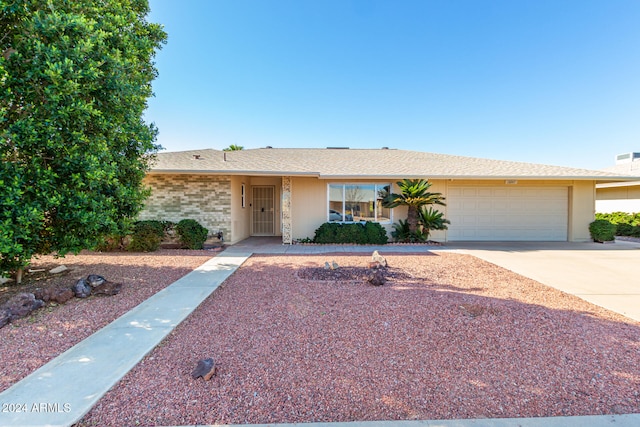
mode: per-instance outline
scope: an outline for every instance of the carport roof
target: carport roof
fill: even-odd
[[[335,148],[318,149],[306,148],[261,148],[236,151],[223,151],[212,149],[159,153],[150,174],[168,174],[172,173],[189,174],[270,175],[312,176],[326,179],[337,178],[345,179],[372,178],[400,179],[407,178],[454,179],[559,179],[594,180],[601,182],[635,179],[626,174],[521,162],[496,160],[425,152],[391,149],[357,149]]]

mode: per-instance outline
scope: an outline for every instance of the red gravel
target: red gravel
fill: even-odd
[[[519,417],[630,413],[640,412],[640,324],[471,256],[443,252],[435,256],[387,256],[390,266],[397,273],[382,287],[368,286],[359,281],[306,280],[308,270],[334,260],[343,268],[367,266],[369,257],[359,255],[287,256],[253,256],[86,415],[80,426],[173,425],[331,421]],[[199,359],[214,357],[219,374],[208,382],[190,376]]]
[[[44,256],[32,263],[31,269],[48,269],[63,264],[70,269],[64,273],[53,277],[43,278],[41,273],[26,276],[24,285],[19,288],[8,286],[0,288],[0,302],[19,290],[30,292],[35,288],[44,286],[71,287],[79,279],[91,274],[99,274],[111,281],[123,284],[121,292],[114,296],[82,299],[74,298],[65,304],[57,306],[49,304],[26,318],[20,319],[0,329],[0,392],[114,320],[148,298],[213,257],[215,253],[207,251],[163,250],[149,254],[117,253],[83,253],[79,255],[56,259],[51,256]]]

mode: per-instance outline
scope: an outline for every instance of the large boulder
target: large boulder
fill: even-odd
[[[44,305],[44,301],[35,298],[34,293],[19,293],[8,300],[3,306],[3,308],[9,311],[10,322],[19,318],[26,317],[33,311],[43,306]]]
[[[91,295],[92,289],[85,279],[79,279],[76,283],[71,289],[76,297],[81,298],[85,298]]]

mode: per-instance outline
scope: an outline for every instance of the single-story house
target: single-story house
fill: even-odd
[[[633,176],[637,177],[635,181],[600,183],[596,184],[596,212],[601,213],[621,212],[634,213],[640,212],[640,152],[623,153],[616,156],[616,165],[603,170],[606,172],[620,175]]]
[[[607,172],[509,161],[504,161],[394,149],[352,149],[344,148],[306,149],[266,148],[235,151],[221,151],[213,149],[160,153],[144,182],[153,190],[139,219],[159,219],[177,221],[187,218],[195,219],[209,229],[211,234],[222,232],[227,243],[235,243],[251,236],[281,236],[284,244],[313,236],[316,229],[326,221],[377,221],[391,232],[393,223],[406,218],[406,208],[388,209],[382,206],[381,198],[385,191],[400,192],[394,183],[405,178],[426,178],[434,184],[429,191],[442,193],[446,198],[446,206],[437,206],[451,222],[448,230],[433,232],[432,239],[442,241],[589,241],[588,224],[594,220],[596,184],[623,181],[629,177]]]

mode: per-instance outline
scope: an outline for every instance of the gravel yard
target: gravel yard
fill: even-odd
[[[79,426],[166,425],[504,417],[522,417],[630,413],[640,412],[640,324],[631,320],[468,255],[439,252],[433,255],[389,255],[389,281],[382,287],[367,286],[359,276],[371,257],[359,255],[285,256],[253,256],[93,408]],[[119,307],[117,296],[84,310],[69,308],[62,317],[76,325]],[[190,378],[197,361],[207,357],[214,357],[219,373],[209,381]],[[21,357],[20,346],[32,346],[19,340],[7,347],[2,329],[2,361]],[[57,330],[36,331],[54,353]],[[325,261],[336,261],[341,268],[333,272],[322,269]]]
[[[115,296],[80,299],[74,298],[63,305],[56,306],[49,304],[26,317],[0,328],[0,392],[114,320],[148,298],[213,257],[216,253],[205,251],[173,250],[163,250],[149,254],[131,253],[83,253],[79,255],[56,259],[51,256],[43,256],[30,265],[32,270],[48,269],[64,264],[69,270],[53,277],[39,273],[27,275],[22,286],[0,286],[0,302],[4,301],[17,292],[30,292],[39,287],[70,287],[79,279],[91,274],[99,274],[111,281],[123,284],[121,292]]]

